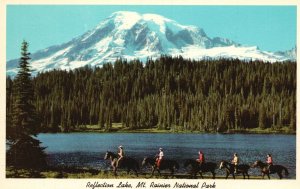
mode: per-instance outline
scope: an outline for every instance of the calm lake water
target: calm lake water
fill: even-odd
[[[117,133],[113,134],[93,133],[71,133],[69,134],[39,134],[38,138],[46,148],[46,152],[48,155],[48,164],[55,166],[65,166],[88,167],[96,169],[110,169],[109,162],[103,159],[106,150],[116,152],[119,145],[124,145],[126,155],[136,158],[140,163],[145,156],[153,157],[158,152],[158,148],[162,146],[166,158],[175,159],[180,163],[180,168],[179,172],[185,172],[183,165],[184,160],[190,158],[198,158],[198,151],[201,150],[205,153],[206,160],[219,163],[222,160],[231,160],[234,152],[238,153],[241,159],[241,163],[253,164],[254,161],[259,160],[266,161],[266,153],[271,153],[275,164],[280,164],[286,166],[290,173],[289,178],[295,178],[296,172],[296,135],[274,135],[250,134],[175,134]],[[250,175],[260,175],[258,169],[250,168]],[[217,170],[217,174],[224,174],[224,170]]]

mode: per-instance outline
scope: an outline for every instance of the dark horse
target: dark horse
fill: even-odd
[[[285,167],[281,165],[272,165],[270,170],[269,172],[268,164],[266,163],[261,162],[263,161],[255,161],[255,164],[254,162],[253,167],[259,167],[261,169],[262,177],[263,177],[263,179],[266,174],[270,180],[270,174],[272,174],[277,173],[280,179],[282,179],[283,178],[282,173],[283,169],[285,172],[286,177],[289,173],[286,167]]]
[[[213,177],[211,178],[215,179],[215,174],[216,176],[215,170],[217,166],[217,164],[212,162],[207,162],[200,165],[196,160],[192,159],[185,160],[184,167],[192,166],[191,167],[190,173],[192,178],[196,178],[197,173],[199,173],[202,179],[204,178],[202,174],[204,172],[211,172]]]
[[[234,174],[235,170],[235,165],[226,161],[221,161],[219,169],[225,168],[226,172],[226,180],[230,174],[232,175],[235,180],[235,172]],[[237,170],[237,174],[242,174],[244,179],[246,174],[249,180],[249,176],[248,171],[250,168],[250,166],[246,164],[240,164],[239,166],[238,164]]]
[[[143,159],[142,166],[150,165],[152,167],[152,171],[151,178],[153,175],[156,169],[159,174],[160,177],[161,175],[160,171],[163,170],[169,169],[171,172],[171,176],[175,175],[174,174],[175,169],[177,170],[179,169],[179,165],[175,160],[163,159],[160,164],[160,165],[159,169],[156,164],[156,160],[157,159],[153,158],[146,157]]]
[[[108,151],[107,151],[104,157],[105,161],[106,160],[110,159],[111,165],[113,167],[113,171],[116,176],[117,174],[117,169],[120,168],[127,169],[127,174],[129,174],[130,170],[133,170],[136,174],[137,178],[138,176],[139,165],[138,163],[135,159],[128,157],[123,157],[123,159],[118,163],[118,167],[117,165],[118,155],[112,152]]]

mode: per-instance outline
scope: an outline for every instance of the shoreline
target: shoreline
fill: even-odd
[[[141,172],[138,177],[131,171],[128,175],[125,170],[118,172],[118,176],[113,175],[112,170],[101,170],[86,168],[70,168],[72,167],[67,168],[49,167],[48,169],[39,171],[37,170],[33,170],[19,169],[11,167],[6,167],[6,178],[52,178],[87,179],[91,178],[102,179],[190,179],[190,175],[186,173],[175,173],[173,178],[168,172],[162,172],[162,176],[158,176],[157,172],[153,177],[150,178],[151,172]],[[250,178],[245,180],[268,180],[266,175],[264,179],[259,175],[250,175]],[[208,179],[213,180],[211,173],[203,174],[204,179]],[[215,180],[225,180],[225,175],[216,175]],[[279,180],[278,175],[270,175],[271,179],[270,180]],[[236,180],[243,180],[243,176],[239,174],[240,175],[236,175]],[[296,176],[292,176],[294,177],[288,178],[285,177],[281,180],[294,180]],[[228,180],[233,180],[232,175],[229,175]],[[200,175],[198,174],[196,179],[201,179]]]
[[[270,128],[266,129],[252,128],[254,129],[247,129],[231,130],[222,132],[212,131],[193,131],[185,130],[187,131],[179,130],[160,130],[156,128],[144,129],[129,129],[121,127],[118,123],[117,125],[112,127],[112,129],[108,131],[103,129],[97,128],[99,127],[95,125],[82,127],[76,129],[68,132],[39,132],[45,134],[50,133],[54,134],[63,133],[98,133],[105,134],[122,133],[126,134],[127,133],[139,133],[160,134],[277,134],[292,135],[296,135],[296,132],[288,130],[288,129],[275,130]]]
[[[99,125],[80,125],[76,127],[74,129],[67,132],[61,131],[53,132],[49,131],[39,132],[42,133],[51,133],[55,134],[60,133],[99,133],[103,134],[122,133],[126,134],[127,133],[144,133],[165,134],[277,134],[296,135],[296,131],[293,131],[288,128],[290,127],[281,127],[281,129],[268,128],[264,129],[259,128],[243,129],[232,129],[224,131],[220,131],[210,130],[206,131],[184,130],[162,129],[158,129],[157,127],[147,128],[130,129],[123,126],[122,123],[113,123],[111,128],[108,130],[103,129],[105,128],[99,128]]]

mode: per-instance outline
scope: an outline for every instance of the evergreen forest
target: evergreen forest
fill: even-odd
[[[258,61],[231,59],[206,59],[197,61],[178,57],[163,56],[155,60],[149,59],[144,63],[138,60],[130,61],[119,59],[112,63],[108,63],[96,68],[84,67],[70,71],[60,70],[54,70],[38,74],[31,78],[34,94],[32,101],[35,108],[39,124],[38,132],[70,132],[89,125],[94,125],[108,132],[112,130],[113,123],[121,123],[123,128],[130,130],[146,129],[169,130],[170,132],[185,131],[214,132],[223,132],[253,129],[264,129],[279,130],[285,128],[293,132],[296,130],[296,62],[271,63]],[[12,110],[16,95],[14,95],[14,85],[18,82],[14,78],[7,76],[6,81],[6,95],[7,127],[11,126],[13,115]]]

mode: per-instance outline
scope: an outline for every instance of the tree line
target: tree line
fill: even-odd
[[[38,128],[40,132],[70,132],[87,125],[98,125],[99,129],[110,131],[113,123],[122,123],[123,128],[132,130],[153,128],[170,130],[170,132],[185,131],[221,132],[233,130],[241,130],[255,128],[266,129],[264,128],[278,129],[287,128],[292,131],[296,131],[296,62],[271,63],[258,61],[231,59],[206,59],[197,61],[178,57],[162,56],[155,60],[149,59],[144,63],[138,60],[130,61],[119,59],[112,63],[108,63],[96,68],[84,67],[70,71],[54,70],[38,74],[31,78],[34,94],[32,101],[36,109],[40,124]],[[17,99],[13,91],[17,82],[15,78],[7,77],[6,82],[6,96],[7,126],[9,127],[13,118],[12,110],[14,103]]]

